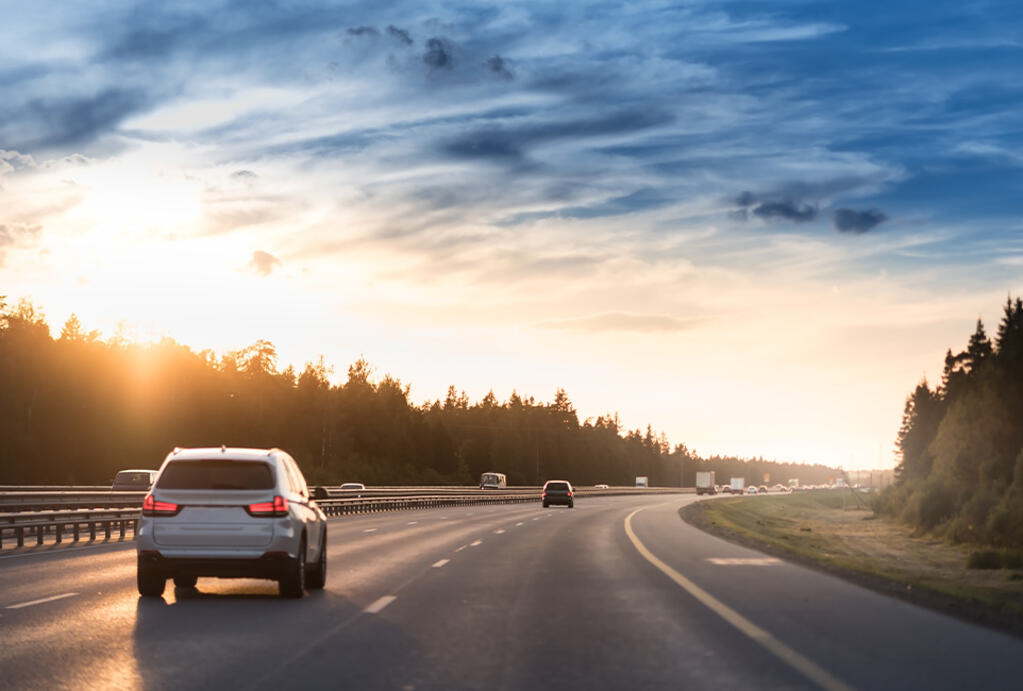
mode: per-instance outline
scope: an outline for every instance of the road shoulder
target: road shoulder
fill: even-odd
[[[964,620],[1006,632],[1023,639],[1023,615],[971,600],[965,600],[931,588],[922,583],[909,583],[872,572],[864,571],[809,556],[787,549],[777,544],[756,538],[753,534],[731,529],[712,520],[707,513],[707,502],[698,501],[681,507],[678,512],[682,520],[703,531],[736,544],[834,575],[879,593],[890,596]]]

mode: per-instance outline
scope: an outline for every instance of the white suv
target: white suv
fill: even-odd
[[[292,457],[280,449],[217,448],[175,449],[165,458],[151,492],[145,497],[137,537],[138,562],[137,581],[141,596],[161,597],[168,577],[180,588],[194,587],[198,577],[243,578],[277,579],[282,597],[301,598],[306,588],[324,588],[326,577],[326,517],[310,496],[305,480]]]

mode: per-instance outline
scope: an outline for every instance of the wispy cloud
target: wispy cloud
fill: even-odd
[[[611,331],[619,331],[641,333],[653,333],[674,332],[687,330],[701,324],[704,320],[696,319],[684,320],[669,316],[620,313],[604,313],[582,318],[556,321],[548,321],[540,324],[540,328],[586,331],[594,332]]]

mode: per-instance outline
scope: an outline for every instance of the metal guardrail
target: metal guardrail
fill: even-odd
[[[18,547],[24,546],[26,537],[34,537],[37,545],[43,544],[46,535],[53,534],[57,543],[62,543],[65,532],[71,532],[73,542],[80,542],[83,529],[88,531],[90,542],[95,540],[100,529],[108,540],[115,529],[123,540],[129,528],[133,539],[137,530],[142,500],[147,492],[97,491],[82,492],[62,491],[49,493],[29,492],[0,492],[0,550],[5,539],[15,538]],[[473,488],[396,488],[365,490],[339,490],[327,488],[329,496],[315,501],[326,514],[332,517],[389,511],[456,506],[540,502],[540,488],[517,488],[502,490],[480,490]],[[575,488],[577,496],[600,496],[681,493],[694,490],[669,488],[635,489],[626,487],[602,489]]]
[[[113,530],[118,529],[120,539],[126,538],[126,531],[130,527],[133,538],[137,530],[140,511],[138,508],[112,510],[90,510],[0,513],[0,548],[2,548],[5,533],[13,535],[19,548],[25,545],[26,536],[34,536],[38,545],[42,545],[47,534],[54,534],[56,543],[62,543],[65,532],[70,531],[72,539],[76,543],[80,540],[83,529],[88,531],[90,541],[95,541],[98,529],[102,530],[106,539],[110,538]]]

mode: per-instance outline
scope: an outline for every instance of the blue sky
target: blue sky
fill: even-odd
[[[1023,10],[1018,3],[637,2],[633,3],[170,3],[157,7],[133,1],[47,6],[3,2],[0,52],[0,294],[34,299],[58,324],[74,309],[88,328],[175,337],[196,347],[235,348],[266,337],[296,366],[322,353],[341,370],[359,354],[412,384],[414,398],[436,398],[452,382],[475,397],[518,389],[545,399],[564,385],[584,417],[618,409],[629,426],[651,424],[702,452],[740,453],[868,466],[889,463],[903,399],[922,374],[935,378],[945,347],[962,347],[978,315],[994,328],[1005,294],[1023,289],[1023,127]]]

